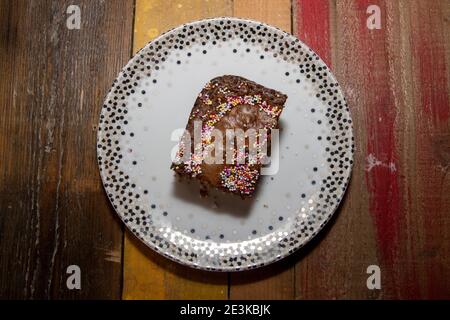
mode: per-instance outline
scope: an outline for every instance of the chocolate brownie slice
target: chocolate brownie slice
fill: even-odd
[[[267,88],[254,82],[238,76],[225,75],[213,79],[206,84],[198,96],[189,117],[185,133],[180,141],[178,153],[171,167],[178,175],[199,179],[205,187],[213,187],[245,197],[251,196],[254,192],[258,181],[263,163],[270,149],[271,129],[278,129],[278,121],[286,100],[287,96],[275,90]]]

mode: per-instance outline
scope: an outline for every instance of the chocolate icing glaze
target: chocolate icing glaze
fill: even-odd
[[[259,104],[243,103],[239,103],[234,106],[223,115],[214,124],[214,128],[221,131],[224,139],[223,144],[225,146],[226,129],[242,129],[244,132],[250,129],[255,129],[257,132],[260,129],[268,129],[267,149],[270,150],[270,129],[278,128],[278,120],[287,96],[275,90],[263,86],[239,76],[225,75],[213,79],[207,83],[198,96],[190,114],[186,129],[191,135],[191,144],[192,148],[191,152],[194,152],[194,122],[199,121],[206,122],[211,115],[217,114],[217,106],[225,103],[234,97],[256,96],[260,96],[262,102],[269,106],[278,108],[278,112],[271,114],[262,109]],[[242,197],[251,196],[254,190],[259,174],[255,175],[249,190],[245,192],[241,190],[230,190],[230,188],[223,185],[223,181],[221,174],[225,167],[233,167],[233,164],[209,164],[202,162],[199,169],[201,173],[194,175],[188,172],[185,164],[172,164],[171,168],[181,176],[195,177],[201,181],[206,188],[212,186],[228,192],[232,192],[241,195]],[[254,174],[255,170],[260,173],[261,165],[257,163],[253,164],[246,163],[244,169]],[[248,138],[245,142],[246,150],[246,155],[248,152]],[[224,163],[225,161],[225,151],[224,153]]]

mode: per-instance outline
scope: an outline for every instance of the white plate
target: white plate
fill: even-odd
[[[258,267],[285,257],[308,242],[329,220],[342,198],[349,179],[353,158],[353,137],[350,113],[336,79],[320,58],[298,39],[276,28],[258,22],[233,18],[216,18],[186,24],[167,32],[148,44],[134,56],[119,74],[106,98],[100,119],[97,145],[99,165],[104,186],[115,209],[128,228],[147,245],[167,257],[190,266],[209,270],[234,271]],[[200,197],[197,183],[179,182],[170,169],[172,150],[178,142],[171,138],[175,129],[184,128],[196,98],[207,81],[225,74],[238,75],[286,94],[288,98],[280,119],[279,171],[274,176],[264,176],[260,179],[256,196],[252,199],[241,200],[238,196],[214,192],[207,198]]]

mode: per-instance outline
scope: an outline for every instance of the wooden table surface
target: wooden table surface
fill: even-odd
[[[450,0],[434,0],[162,0],[108,1],[86,0],[0,0],[0,298],[191,299],[339,299],[450,298]],[[96,128],[103,99],[112,81],[131,56],[148,41],[170,28],[189,21],[214,16],[237,16],[266,22],[296,35],[316,51],[332,69],[341,84],[352,113],[357,150],[351,183],[345,198],[333,220],[311,243],[288,258],[262,269],[237,273],[209,273],[184,267],[161,257],[139,243],[118,220],[103,190],[96,161]],[[81,13],[81,30],[71,30],[66,27],[67,7],[72,4],[78,5]],[[81,290],[69,290],[66,285],[68,265],[78,265],[81,270]],[[379,265],[381,273],[381,290],[369,290],[366,285],[368,265]],[[367,29],[369,5],[378,5],[381,15],[381,29]]]

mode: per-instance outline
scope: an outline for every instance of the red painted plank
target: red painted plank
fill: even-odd
[[[362,105],[355,105],[354,108],[363,108],[359,111],[365,116],[365,129],[367,137],[365,158],[367,162],[366,183],[369,194],[369,210],[374,221],[379,257],[382,264],[391,274],[395,267],[399,243],[399,232],[402,216],[400,184],[398,173],[400,169],[395,138],[395,124],[396,112],[393,93],[390,87],[388,70],[389,66],[389,55],[385,46],[386,36],[385,4],[384,0],[356,0],[338,4],[339,8],[344,11],[339,14],[348,15],[348,23],[353,23],[352,34],[352,48],[356,57],[355,67],[360,70],[354,76],[359,76],[363,92],[359,92],[363,98]],[[301,39],[320,55],[329,66],[332,64],[331,58],[330,19],[330,2],[326,0],[311,1],[307,0],[297,0],[296,12],[297,16],[296,24],[298,35]],[[367,8],[371,5],[377,5],[381,8],[383,21],[381,30],[368,30],[367,25]]]
[[[399,167],[395,137],[395,130],[396,112],[393,94],[389,84],[389,56],[385,46],[386,36],[385,1],[359,0],[355,2],[358,24],[359,61],[361,65],[357,67],[363,69],[363,87],[367,90],[365,103],[367,131],[367,160],[366,181],[370,196],[370,210],[375,223],[379,254],[382,261],[391,271],[394,267],[399,238],[399,229],[401,217],[401,197],[399,185]],[[367,19],[369,15],[365,12],[370,5],[377,5],[381,8],[382,28],[371,30],[367,28]]]
[[[303,41],[317,53],[328,66],[331,66],[331,56],[330,33],[329,0],[298,0],[295,7],[296,21],[296,32],[300,39]]]

